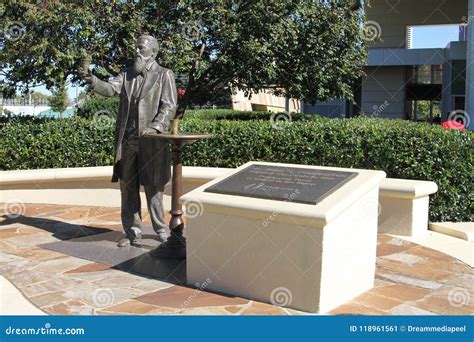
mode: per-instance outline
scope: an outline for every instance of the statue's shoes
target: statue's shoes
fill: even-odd
[[[136,239],[132,241],[129,243],[133,246],[138,247],[142,247],[142,244],[141,244],[139,239]]]
[[[170,233],[169,229],[164,229],[166,228],[159,230],[157,233],[158,241],[161,242],[166,242],[170,235]]]
[[[141,247],[140,240],[138,239],[131,240],[128,238],[122,238],[117,244],[118,247],[126,247],[131,245],[137,247]]]

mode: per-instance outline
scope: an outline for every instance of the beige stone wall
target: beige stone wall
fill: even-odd
[[[250,99],[244,95],[244,91],[237,90],[235,94],[232,97],[233,109],[236,110],[246,111],[259,110],[266,110],[274,112],[281,112],[285,110],[285,97],[273,95],[270,90],[261,91],[256,94],[253,94]],[[290,99],[289,106],[289,112],[301,112],[300,104],[302,102],[296,99]]]

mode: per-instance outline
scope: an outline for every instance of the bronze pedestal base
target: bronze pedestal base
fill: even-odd
[[[182,217],[183,212],[180,210],[172,210],[171,213],[172,217],[169,224],[170,230],[170,235],[166,241],[161,244],[152,251],[150,253],[153,257],[162,258],[183,259],[186,258],[186,240],[184,236],[183,237],[184,223]]]
[[[184,224],[182,217],[183,212],[180,200],[182,192],[182,150],[185,145],[201,139],[205,139],[212,136],[208,134],[166,134],[150,133],[145,136],[170,143],[172,151],[173,163],[172,186],[172,207],[170,212],[172,216],[169,224],[170,232],[170,236],[166,241],[149,253],[152,257],[163,258],[182,259],[186,258],[186,238],[183,236]]]
[[[186,240],[184,236],[179,237],[175,234],[171,233],[171,234],[167,241],[163,243],[159,246],[150,252],[150,255],[156,258],[184,259],[186,258]]]

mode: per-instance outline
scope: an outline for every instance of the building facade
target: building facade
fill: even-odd
[[[474,20],[474,0],[372,0],[366,8],[368,34],[367,38],[368,52],[368,62],[364,69],[366,75],[360,81],[354,92],[355,104],[346,101],[338,100],[314,104],[303,103],[301,107],[304,112],[321,114],[334,117],[339,116],[352,117],[360,114],[376,117],[430,121],[454,119],[462,122],[472,130],[474,118],[474,36],[473,32]],[[450,42],[445,48],[411,49],[413,27],[424,25],[460,25],[460,41]]]

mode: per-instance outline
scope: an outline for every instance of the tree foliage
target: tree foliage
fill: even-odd
[[[2,106],[0,106],[0,117],[3,116],[5,116],[10,117],[12,113],[12,112]]]
[[[303,99],[310,102],[339,97],[352,98],[351,86],[362,74],[361,67],[365,61],[365,51],[360,31],[364,13],[354,5],[354,0],[346,0],[323,2],[319,0],[256,1],[250,0],[207,0],[108,1],[90,0],[80,2],[36,1],[8,1],[0,6],[7,30],[15,23],[20,27],[20,39],[6,39],[0,54],[4,92],[12,92],[16,88],[24,89],[33,84],[44,84],[49,88],[55,87],[71,75],[73,82],[79,82],[78,69],[80,58],[87,53],[91,53],[96,75],[105,78],[117,73],[131,60],[136,36],[144,31],[156,36],[161,43],[158,59],[159,63],[174,70],[179,84],[187,90],[182,104],[183,109],[204,93],[213,94],[224,87],[243,89],[249,94],[271,87],[277,94]]]
[[[52,97],[50,96],[38,91],[34,91],[33,93],[32,91],[31,98],[33,100],[48,100]]]
[[[66,89],[65,83],[62,83],[58,88],[54,90],[51,97],[49,101],[50,106],[53,111],[61,113],[66,110],[68,102],[67,90]]]

